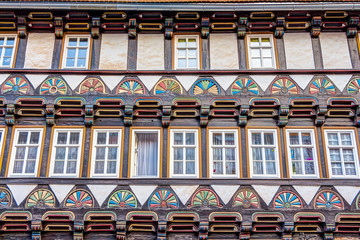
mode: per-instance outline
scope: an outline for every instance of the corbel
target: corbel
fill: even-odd
[[[241,226],[241,230],[239,239],[242,240],[250,240],[250,234],[252,230],[252,222],[246,221],[244,222],[243,222]]]
[[[327,223],[324,228],[324,239],[327,240],[333,240],[334,238],[335,224],[329,224]]]
[[[116,239],[119,240],[125,240],[126,238],[126,221],[117,221],[116,224]]]
[[[55,30],[55,34],[56,38],[62,38],[64,33],[63,28],[63,18],[61,17],[55,17],[54,20]]]
[[[94,38],[98,38],[100,34],[100,17],[93,17],[91,23],[91,36]]]
[[[129,19],[129,21],[128,34],[129,38],[134,38],[132,39],[136,38],[137,34],[137,23],[136,18],[133,18]]]
[[[41,221],[31,221],[32,238],[32,240],[41,240],[41,234],[42,226]]]
[[[208,239],[209,223],[208,221],[200,221],[199,224],[199,240],[206,240]]]
[[[354,125],[356,126],[360,126],[360,106],[357,106],[354,119]]]
[[[172,39],[174,34],[173,18],[165,18],[165,38],[168,39]]]
[[[46,107],[46,124],[50,125],[51,126],[55,124],[55,108],[53,104],[47,104]]]
[[[76,221],[78,222],[74,222],[74,228],[73,239],[76,240],[83,240],[83,233],[84,227],[84,223],[80,221]]]
[[[320,34],[321,30],[322,18],[321,16],[314,16],[311,21],[312,28],[311,31],[311,36],[315,38],[317,38]]]
[[[25,38],[27,36],[26,19],[25,17],[18,17],[17,20],[17,33],[20,38]]]
[[[239,115],[239,126],[246,126],[249,112],[250,110],[250,106],[248,105],[241,105]]]
[[[5,119],[5,123],[8,125],[14,125],[15,121],[15,105],[13,104],[7,104],[6,111]]]
[[[360,20],[359,16],[351,16],[349,19],[348,23],[347,36],[348,37],[355,37],[357,34],[357,27],[359,23],[359,18]]]
[[[162,126],[164,127],[168,127],[170,125],[171,115],[171,106],[163,106],[162,113]]]
[[[281,105],[279,111],[279,118],[277,124],[278,126],[283,127],[287,125],[288,123],[289,110],[289,106],[287,105]]]
[[[85,108],[85,115],[84,122],[86,126],[90,126],[93,125],[94,117],[93,105],[86,105]]]
[[[202,105],[200,111],[200,125],[203,126],[207,126],[209,118],[210,106]]]
[[[133,117],[133,105],[126,105],[124,111],[124,124],[127,125],[132,125]]]
[[[325,122],[325,118],[328,108],[327,110],[327,105],[319,105],[317,111],[317,115],[315,119],[315,124],[319,126],[323,125]]]
[[[246,31],[248,22],[248,18],[246,17],[240,17],[239,20],[239,24],[237,28],[237,34],[238,38],[243,39],[246,35]]]
[[[276,26],[274,34],[276,38],[282,38],[284,34],[285,28],[285,17],[277,17],[276,22]]]
[[[158,221],[158,227],[157,236],[157,240],[166,240],[166,235],[167,225],[167,221]]]
[[[208,17],[202,17],[201,20],[201,37],[205,39],[207,39],[209,35],[210,31],[210,18]]]
[[[292,240],[292,233],[294,230],[294,222],[285,222],[284,224],[283,231],[282,240]]]

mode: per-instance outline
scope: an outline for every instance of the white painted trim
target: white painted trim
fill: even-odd
[[[17,34],[0,34],[0,37],[4,37],[6,40],[7,42],[7,38],[11,37],[15,37],[14,42],[12,53],[12,54],[10,62],[10,65],[5,65],[7,66],[2,65],[2,60],[5,52],[4,49],[1,53],[0,60],[0,68],[13,68],[14,64],[15,52],[16,52],[18,47]]]
[[[61,67],[63,69],[88,69],[89,61],[91,53],[90,54],[91,46],[91,36],[87,34],[81,35],[76,35],[68,34],[70,35],[66,35],[65,38],[63,49],[63,55]],[[84,67],[77,67],[76,64],[78,57],[78,49],[81,48],[86,48],[84,47],[79,47],[78,45],[70,48],[76,49],[75,62],[75,66],[69,67],[70,66],[66,66],[67,53],[68,51],[66,50],[70,47],[68,46],[69,40],[71,38],[77,38],[77,41],[79,41],[79,38],[87,38],[88,40],[87,53],[85,65]]]
[[[247,36],[246,34],[247,40],[247,45],[246,47],[247,51],[247,55],[248,59],[249,69],[276,69],[277,67],[277,63],[275,57],[276,57],[275,53],[274,40],[274,36],[271,34],[248,34]],[[250,42],[251,42],[251,38],[269,38],[270,40],[270,47],[265,47],[271,49],[272,59],[272,64],[273,66],[268,68],[262,67],[258,68],[254,67],[252,67],[252,60]],[[262,49],[262,47],[260,45],[259,47],[255,47],[258,49]],[[262,63],[262,56],[260,53],[260,57]]]
[[[175,40],[174,49],[174,69],[177,70],[182,70],[187,69],[196,70],[201,69],[200,64],[200,44],[200,40],[199,35],[175,35],[175,37],[174,42]],[[178,40],[180,38],[187,38],[185,39],[191,38],[195,38],[196,40],[196,51],[197,67],[195,68],[190,67],[180,68],[176,67],[178,66],[178,54],[177,50]],[[187,61],[188,61],[187,55],[186,57]],[[187,49],[187,48],[188,47],[184,48]]]

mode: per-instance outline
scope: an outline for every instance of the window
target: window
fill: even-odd
[[[62,68],[88,68],[89,59],[90,51],[90,40],[91,40],[90,36],[85,35],[83,36],[67,35],[65,41],[65,43],[62,64]]]
[[[239,158],[239,152],[238,145],[239,147],[238,138],[238,130],[210,130],[209,140],[210,142],[209,154],[210,160],[210,177],[239,177],[239,164],[238,166]]]
[[[172,129],[170,134],[170,162],[171,160],[170,169],[170,177],[180,177],[184,176],[186,177],[190,176],[197,177],[199,170],[199,152],[198,145],[199,147],[198,138],[198,130]]]
[[[14,139],[12,144],[12,148],[10,161],[9,172],[8,176],[13,177],[19,176],[23,177],[24,176],[35,177],[37,173],[41,151],[42,140],[43,132],[43,128],[34,128],[30,129],[20,128],[15,129]]]
[[[51,157],[50,176],[73,177],[78,177],[79,173],[81,154],[83,134],[83,129],[55,129],[53,139]]]
[[[10,67],[10,69],[13,65],[15,53],[15,49],[17,41],[17,35],[0,35],[0,67]]]
[[[249,68],[251,69],[260,68],[271,69],[276,68],[275,55],[273,40],[273,36],[271,35],[253,35],[249,34],[248,36],[247,34],[248,50],[248,54]]]
[[[95,129],[93,132],[93,140],[91,162],[91,176],[98,176],[102,177],[106,176],[111,177],[119,177],[120,159],[121,143],[122,145],[121,138],[122,130],[116,129],[106,130],[108,129]]]
[[[358,170],[358,158],[355,137],[354,130],[325,130],[326,149],[329,168],[331,169],[330,174],[331,177],[353,177],[359,175]]]
[[[176,35],[175,38],[175,69],[199,69],[200,62],[199,49],[199,36],[195,35],[187,36],[189,35]]]
[[[160,130],[132,130],[132,137],[131,152],[132,166],[131,177],[159,177],[159,165],[160,155]]]
[[[251,176],[280,177],[279,166],[279,159],[277,134],[277,130],[267,129],[269,130],[249,130],[250,140],[249,138],[250,150],[250,168]]]
[[[314,130],[292,130],[286,130],[288,160],[290,168],[290,177],[317,177],[318,173],[317,156],[316,151]]]

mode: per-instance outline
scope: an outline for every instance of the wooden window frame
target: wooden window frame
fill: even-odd
[[[201,48],[201,39],[199,35],[197,34],[175,34],[173,39],[173,69],[176,70],[200,70],[201,68],[201,57],[202,53]],[[178,68],[178,55],[177,51],[178,41],[179,38],[196,38],[197,42],[196,40],[197,48],[196,46],[197,52],[197,67],[195,68],[188,67],[182,68]]]
[[[62,56],[60,61],[60,65],[61,69],[90,69],[91,64],[92,48],[92,38],[90,34],[66,34],[63,39]],[[70,38],[78,38],[76,39],[82,38],[86,38],[90,41],[88,41],[86,61],[84,67],[79,67],[75,66],[71,67],[66,66],[67,53],[68,53],[67,49],[69,48],[68,44]],[[75,62],[76,65],[78,51],[76,51]],[[79,49],[79,45],[75,47],[70,47],[72,48]]]
[[[270,33],[260,33],[258,34],[247,34],[246,37],[246,49],[247,63],[248,69],[261,70],[270,70],[274,69],[274,70],[278,68],[277,52],[276,47],[276,43],[274,37],[274,35]],[[263,67],[255,68],[257,67],[252,67],[252,65],[251,48],[250,43],[251,45],[251,38],[269,38],[270,40],[272,57],[273,67],[269,68]],[[260,54],[261,63],[262,62],[262,58]],[[260,48],[261,50],[261,47],[257,47]]]
[[[51,177],[59,177],[63,178],[74,177],[80,177],[80,175],[82,171],[82,162],[84,146],[85,132],[84,127],[57,127],[55,128],[54,128],[52,133],[51,148],[50,146],[51,151],[49,155],[50,162],[48,171],[48,176]],[[70,174],[66,173],[66,166],[68,162],[68,160],[65,152],[64,168],[64,172],[62,173],[54,173],[55,161],[56,147],[58,144],[56,143],[59,131],[60,132],[79,132],[79,144],[73,146],[78,146],[78,157],[76,161],[76,173],[74,174]],[[69,146],[73,145],[65,144],[60,145],[66,148],[66,150]],[[68,137],[71,135],[67,136]]]
[[[186,178],[190,177],[195,178],[199,178],[200,154],[200,141],[201,143],[199,129],[195,128],[171,128],[170,130],[169,145],[169,149],[168,147],[169,153],[169,177],[174,178]],[[195,133],[195,174],[175,174],[173,173],[174,169],[174,146],[180,146],[184,148],[189,145],[174,145],[173,143],[174,137],[174,133]],[[183,160],[184,164],[187,160]],[[184,171],[185,169],[185,165],[183,169]]]
[[[122,127],[118,128],[104,127],[94,127],[91,132],[90,163],[90,171],[88,175],[95,178],[99,177],[110,178],[119,178],[121,173],[122,158],[124,138],[124,130]],[[116,145],[111,145],[109,146],[113,147],[117,146],[118,151],[118,155],[116,159],[116,173],[114,174],[109,174],[105,173],[101,174],[97,174],[93,171],[95,171],[96,153],[96,148],[97,142],[96,144],[97,136],[98,132],[106,132],[107,136],[106,141],[108,141],[108,133],[111,132],[117,132],[119,136],[118,137],[118,144]],[[105,164],[104,169],[106,173],[107,160],[105,158]],[[106,145],[102,145],[108,150],[109,144],[105,144]],[[107,152],[107,150],[106,149],[106,151],[105,156]]]
[[[12,138],[10,146],[10,150],[9,154],[7,170],[6,176],[9,177],[34,177],[39,176],[39,172],[41,164],[42,154],[44,150],[41,146],[44,146],[44,140],[45,136],[44,131],[45,131],[45,127],[41,126],[42,127],[36,126],[23,126],[19,127],[15,127],[12,134]],[[23,145],[21,145],[26,147],[26,151],[25,155],[26,155],[28,147],[31,145],[32,146],[38,146],[38,150],[37,155],[35,160],[35,164],[34,173],[26,174],[28,173],[13,173],[14,164],[15,160],[14,160],[16,152],[16,148],[19,135],[20,132],[36,132],[38,131],[40,132],[39,137],[39,143],[37,144],[33,144],[33,145],[27,143]],[[25,159],[24,158],[23,172],[26,165],[25,163]]]

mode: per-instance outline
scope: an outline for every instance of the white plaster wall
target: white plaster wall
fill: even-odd
[[[99,69],[112,70],[126,70],[127,68],[128,43],[128,34],[102,34],[100,56]]]
[[[313,69],[315,68],[311,38],[310,33],[285,33],[284,36],[285,53],[286,59],[286,63],[287,69]]]
[[[51,67],[53,52],[54,48],[55,36],[53,33],[29,33],[27,43],[26,51],[24,68],[48,69],[52,68]]]
[[[323,60],[323,64],[325,69],[347,69],[352,68],[349,49],[347,40],[346,33],[341,32],[337,33],[326,33],[322,32],[320,35],[320,39],[321,49]]]
[[[237,38],[236,34],[216,34],[212,33],[209,40],[210,42],[210,69],[239,69],[238,49]]]
[[[137,70],[164,70],[164,34],[138,34],[137,65]]]

